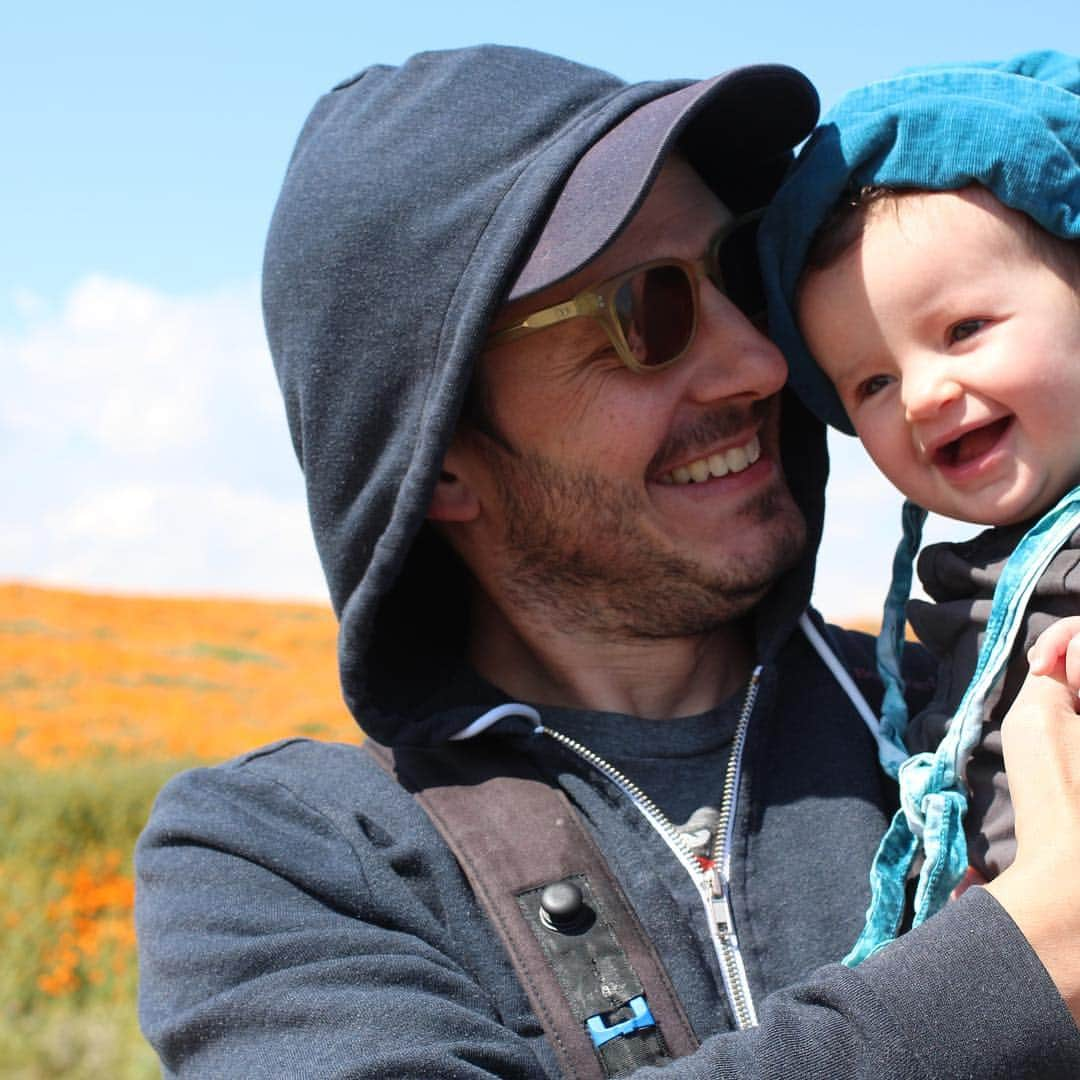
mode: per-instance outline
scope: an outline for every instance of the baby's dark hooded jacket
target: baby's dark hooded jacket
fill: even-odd
[[[567,173],[601,134],[642,104],[678,90],[684,83],[625,84],[601,72],[527,50],[488,47],[417,56],[399,68],[373,67],[319,101],[298,142],[272,226],[264,275],[267,329],[309,495],[312,523],[340,625],[340,662],[345,699],[366,734],[387,746],[437,747],[507,696],[472,673],[463,657],[467,588],[462,570],[422,524],[486,328],[510,291]],[[691,1056],[637,1075],[773,1077],[1074,1077],[1080,1074],[1080,1037],[1040,963],[998,904],[979,890],[852,972],[837,963],[858,934],[867,901],[866,868],[895,803],[863,721],[797,625],[808,604],[827,473],[823,427],[790,401],[784,415],[785,470],[809,525],[809,550],[755,611],[752,633],[763,676],[746,743],[734,831],[732,901],[760,1026],[736,1033],[697,886],[638,811],[607,779],[518,720],[478,735],[487,751],[528,762],[563,790],[599,846],[664,964],[701,1046]],[[137,851],[141,1022],[170,1077],[558,1077],[556,1059],[505,952],[445,843],[414,799],[357,747],[294,739],[176,779],[162,792]],[[740,701],[676,722],[538,706],[545,723],[571,735],[627,773],[677,823],[717,801]],[[713,116],[706,141],[690,116],[679,147],[736,213],[767,200],[812,115],[762,127],[758,138],[724,139],[722,118]],[[812,619],[871,696],[873,662],[867,640]],[[727,110],[759,108],[751,75],[742,94],[726,98]]]

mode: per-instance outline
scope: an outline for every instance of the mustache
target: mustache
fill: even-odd
[[[778,408],[779,396],[774,395],[767,398],[755,400],[747,404],[724,406],[699,415],[692,423],[683,426],[669,435],[650,461],[648,469],[650,473],[661,471],[668,462],[690,456],[700,456],[697,451],[705,452],[718,442],[743,432],[752,427],[757,428]]]

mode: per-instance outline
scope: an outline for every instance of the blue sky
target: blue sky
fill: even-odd
[[[257,284],[263,237],[292,143],[314,98],[342,78],[372,63],[395,63],[422,49],[494,41],[546,49],[614,71],[625,78],[703,77],[748,61],[782,61],[806,71],[828,105],[845,89],[921,62],[1002,57],[1032,47],[1080,48],[1080,18],[1074,2],[949,4],[924,0],[874,8],[855,2],[622,3],[356,2],[135,4],[104,1],[94,4],[17,5],[5,14],[0,113],[7,167],[0,171],[3,232],[0,247],[0,461],[10,493],[0,505],[0,577],[106,589],[321,597],[323,588],[308,536],[300,479],[286,435],[261,332]],[[897,501],[845,439],[837,463],[817,600],[829,615],[842,617],[876,610],[896,532]]]

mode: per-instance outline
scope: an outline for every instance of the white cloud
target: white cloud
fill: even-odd
[[[262,329],[257,286],[250,281],[202,295],[175,297],[135,283],[97,275],[81,280],[60,305],[20,292],[21,329],[0,335],[0,361],[5,383],[0,403],[0,463],[10,484],[0,509],[0,576],[103,588],[322,597],[325,591],[310,535],[302,487]]]
[[[35,306],[21,333],[0,335],[0,357],[7,385],[0,406],[0,422],[11,431],[68,441],[87,440],[103,450],[144,455],[201,447],[223,433],[214,431],[211,418],[221,392],[237,395],[235,404],[244,414],[280,412],[269,359],[263,339],[256,286],[250,283],[195,297],[171,297],[134,283],[96,275],[85,278],[75,286],[57,315]]]
[[[152,539],[161,524],[161,511],[165,493],[163,488],[131,487],[108,490],[82,498],[73,505],[48,515],[45,523],[55,537],[69,539],[78,544],[100,541],[117,545],[143,544]]]
[[[325,591],[302,498],[281,499],[257,492],[237,490],[224,483],[119,486],[96,491],[47,516],[45,524],[51,550],[48,564],[36,577],[50,583],[157,592],[207,592],[294,597],[321,597]]]

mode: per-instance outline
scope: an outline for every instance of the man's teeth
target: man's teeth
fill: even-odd
[[[713,454],[676,468],[660,478],[662,483],[679,485],[704,482],[709,479],[743,471],[759,459],[761,451],[759,438],[755,435],[749,442],[744,445]]]

